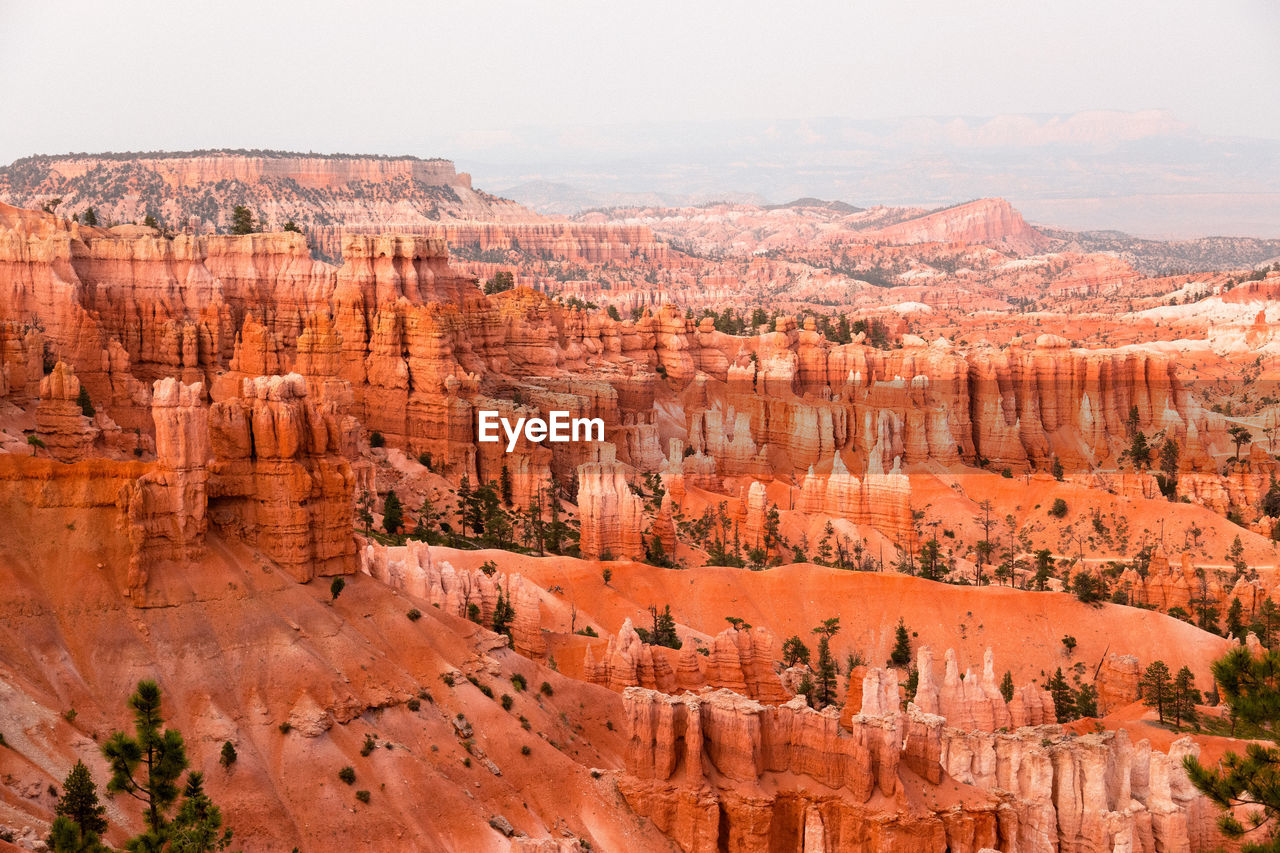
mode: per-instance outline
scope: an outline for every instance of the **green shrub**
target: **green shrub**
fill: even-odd
[[[540,693],[549,697],[554,695],[554,690],[548,681],[543,681],[540,687]]]
[[[407,617],[410,621],[415,622],[422,618],[422,614],[417,608],[412,608],[406,613]]]
[[[521,755],[527,756],[531,754],[531,748],[527,745],[523,745],[521,748]]]
[[[511,696],[507,694],[502,694],[500,698],[500,703],[503,709],[507,711],[511,710],[513,704],[513,700]]]
[[[290,722],[286,721],[280,724],[278,728],[281,733],[286,735],[291,732],[292,726]]]
[[[416,698],[412,698],[407,701],[407,706],[410,711],[415,712],[419,711],[421,706],[420,700]]]
[[[361,803],[366,804],[370,803],[371,795],[368,790],[357,790],[355,796]]]
[[[1056,498],[1049,511],[1049,515],[1059,519],[1064,518],[1068,511],[1068,507],[1065,501],[1061,498]]]
[[[238,760],[237,752],[233,744],[229,741],[225,741],[222,747],[219,762],[224,768],[228,768]]]
[[[356,779],[356,775],[353,767],[349,766],[344,766],[338,773],[338,778],[344,783],[348,785],[353,785]]]
[[[381,448],[385,446],[385,438],[380,431],[376,430],[370,433],[369,442],[371,448]]]
[[[524,676],[520,673],[516,673],[511,676],[511,682],[514,688],[519,692],[524,691],[527,687],[527,682]]]

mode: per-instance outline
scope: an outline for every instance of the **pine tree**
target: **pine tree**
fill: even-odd
[[[1167,665],[1162,661],[1157,660],[1150,664],[1139,680],[1139,690],[1143,703],[1157,710],[1159,720],[1163,723],[1165,718],[1165,711],[1170,709],[1171,701],[1173,697],[1172,680]]]
[[[814,684],[810,674],[806,672],[797,686],[797,695],[803,695],[810,707],[817,707],[816,703],[815,690]]]
[[[502,502],[508,509],[514,506],[512,478],[508,466],[504,463],[501,468],[499,481],[501,498]]]
[[[1280,607],[1267,595],[1258,607],[1254,620],[1250,623],[1250,629],[1258,638],[1261,644],[1266,648],[1270,649],[1274,643],[1276,627],[1280,627]]]
[[[1097,698],[1097,692],[1095,686],[1088,684],[1083,684],[1077,689],[1074,699],[1074,709],[1077,717],[1098,717]]]
[[[330,585],[331,601],[336,601],[336,600],[344,589],[346,584],[345,579],[339,576],[333,578]]]
[[[82,220],[85,225],[92,226],[98,225],[98,219],[93,207],[89,206],[85,211],[83,215]]]
[[[128,701],[134,712],[135,735],[131,736],[121,731],[114,732],[102,748],[112,773],[106,789],[112,793],[123,793],[139,801],[143,806],[147,831],[135,839],[136,846],[130,847],[144,853],[161,850],[169,824],[165,813],[178,798],[179,792],[177,781],[188,764],[182,735],[176,730],[163,728],[160,690],[155,681],[140,681],[135,692]]]
[[[169,828],[169,838],[168,853],[209,853],[224,850],[229,846],[232,836],[232,830],[223,827],[221,811],[203,791],[203,773],[193,772],[188,774],[181,804]]]
[[[784,664],[789,668],[798,664],[808,664],[811,658],[810,650],[798,635],[793,635],[785,641],[782,647],[782,655]]]
[[[1227,612],[1226,621],[1227,632],[1234,638],[1239,645],[1244,645],[1246,638],[1246,630],[1243,617],[1243,606],[1240,598],[1233,598]]]
[[[1205,768],[1192,755],[1184,758],[1184,766],[1193,785],[1224,810],[1218,825],[1228,838],[1240,839],[1247,829],[1229,809],[1248,802],[1251,811],[1257,812],[1259,826],[1270,823],[1272,827],[1266,844],[1256,834],[1244,850],[1273,851],[1280,847],[1280,839],[1275,828],[1280,821],[1280,749],[1249,743],[1243,756],[1237,753],[1225,753],[1216,768]],[[1255,658],[1247,648],[1236,646],[1212,666],[1213,676],[1229,709],[1233,730],[1237,720],[1260,724],[1273,729],[1276,720],[1280,718],[1280,693],[1274,675],[1280,668],[1280,653],[1268,651]]]
[[[890,663],[895,666],[907,666],[911,659],[911,646],[909,633],[902,618],[900,618],[896,631],[895,643],[890,656]]]
[[[553,491],[548,500],[550,518],[545,529],[545,548],[553,554],[560,554],[564,532],[564,526],[560,516],[560,497]]]
[[[411,537],[434,545],[438,537],[440,514],[429,499],[424,497],[422,505],[417,514],[417,520]]]
[[[237,752],[232,742],[228,740],[222,745],[219,762],[224,768],[228,769],[236,762],[238,757]]]
[[[54,808],[56,817],[51,829],[49,843],[55,853],[93,853],[106,849],[100,842],[100,836],[106,832],[108,825],[105,815],[105,807],[100,804],[95,785],[88,767],[81,761],[77,762],[64,781],[62,794]]]
[[[77,823],[65,816],[57,816],[51,825],[47,843],[52,853],[106,853],[110,850],[93,834],[83,832]]]
[[[1190,724],[1197,724],[1197,719],[1196,705],[1200,704],[1203,700],[1201,693],[1195,686],[1194,675],[1187,666],[1183,666],[1175,676],[1172,691],[1172,705],[1175,726],[1181,726],[1184,721]]]
[[[386,533],[393,536],[397,534],[403,524],[403,507],[395,491],[391,488],[384,499],[383,514],[383,526]]]
[[[919,678],[919,671],[917,667],[913,666],[909,668],[907,678],[904,687],[905,696],[907,701],[914,701],[918,690]]]
[[[1043,591],[1047,588],[1054,564],[1054,560],[1050,549],[1041,549],[1035,553],[1035,572],[1032,579],[1032,585],[1034,589]]]
[[[464,537],[468,526],[468,509],[471,505],[472,501],[472,492],[469,478],[465,473],[460,479],[457,491],[458,501],[459,522]]]
[[[374,504],[374,499],[372,494],[368,490],[364,490],[361,494],[357,502],[357,517],[363,526],[365,531],[366,535],[370,532],[373,521],[373,516],[372,511]]]
[[[95,416],[96,411],[86,387],[82,384],[79,391],[76,402],[80,408],[83,415],[91,418]]]
[[[498,597],[492,619],[492,629],[495,633],[502,634],[510,638],[512,636],[511,625],[516,615],[514,608],[504,593],[501,586],[498,586]]]
[[[825,526],[818,545],[817,558],[814,562],[820,565],[827,566],[831,565],[832,559],[832,546],[831,541],[834,534],[834,529],[832,524],[829,520]]]
[[[1223,700],[1229,706],[1234,737],[1236,721],[1241,721],[1249,725],[1256,725],[1273,732],[1280,717],[1280,687],[1275,674],[1280,671],[1280,650],[1267,650],[1254,657],[1246,647],[1235,646],[1222,658],[1213,664],[1212,673]]]
[[[502,509],[498,489],[493,483],[489,483],[476,490],[472,500],[479,500],[480,509],[486,541],[504,549],[511,541],[512,528],[509,514]]]
[[[1001,680],[999,687],[1001,694],[1006,702],[1012,701],[1015,689],[1013,679],[1010,671],[1006,670]]]
[[[682,648],[682,643],[677,634],[675,621],[667,604],[662,612],[658,611],[656,605],[651,605],[649,609],[652,617],[652,632],[649,640],[650,644],[676,649]]]
[[[1053,700],[1057,722],[1064,723],[1076,718],[1075,698],[1073,690],[1059,667],[1049,680],[1047,686]]]
[[[244,206],[238,205],[233,208],[231,229],[231,233],[235,235],[245,235],[253,232],[253,218],[249,209]]]
[[[819,627],[814,628],[813,632],[820,635],[816,668],[817,677],[815,695],[816,707],[820,709],[834,703],[835,697],[837,668],[830,649],[830,640],[839,630],[839,617],[833,617],[825,620]]]

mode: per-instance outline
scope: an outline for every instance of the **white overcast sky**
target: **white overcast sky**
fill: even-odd
[[[1275,0],[1137,0],[916,0],[809,2],[540,2],[456,0],[449,2],[170,2],[0,0],[0,163],[28,154],[80,151],[249,147],[452,156],[444,147],[462,134],[516,127],[701,119],[1062,113],[1090,109],[1166,109],[1208,133],[1280,138],[1280,3]]]

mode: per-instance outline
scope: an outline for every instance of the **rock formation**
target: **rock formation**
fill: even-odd
[[[869,843],[882,849],[1012,850],[1089,849],[1201,849],[1215,837],[1212,814],[1204,798],[1191,787],[1181,767],[1182,756],[1199,752],[1188,737],[1175,742],[1168,755],[1152,751],[1146,740],[1134,746],[1123,732],[1073,738],[1054,726],[1026,727],[999,733],[959,729],[911,704],[904,716],[898,709],[896,682],[873,669],[863,681],[862,711],[842,730],[836,711],[813,712],[801,697],[773,708],[725,690],[671,696],[635,686],[624,691],[628,773],[618,786],[634,810],[650,818],[686,852],[728,849],[813,849],[819,838],[827,849],[857,849]],[[903,765],[930,785],[949,777],[960,785],[956,803],[923,810],[905,808],[903,786],[917,784],[900,775]],[[875,793],[896,805],[866,806]]]
[[[210,450],[209,415],[202,384],[183,385],[175,378],[156,381],[152,397],[152,409],[155,426],[157,463],[155,470],[141,477],[121,493],[121,507],[127,515],[133,548],[129,572],[129,591],[137,605],[152,603],[148,596],[148,581],[153,573],[179,571],[184,564],[201,556],[204,550],[207,519]]]
[[[215,460],[211,466],[210,513],[216,524],[256,545],[297,580],[305,582],[316,576],[349,573],[354,569],[355,549],[351,532],[354,480],[349,463],[340,453],[350,440],[343,435],[344,423],[309,400],[306,380],[298,374],[244,379],[239,397],[213,404],[209,415],[211,439]]]
[[[86,456],[98,432],[84,414],[77,400],[81,391],[81,386],[72,369],[63,362],[58,362],[51,373],[40,381],[40,401],[36,408],[36,434],[47,449],[50,456],[61,462],[74,462]]]
[[[606,461],[581,465],[578,470],[578,501],[581,524],[580,539],[581,553],[588,558],[638,559],[645,554],[642,538],[645,529],[642,500],[631,492],[623,467],[617,462]]]

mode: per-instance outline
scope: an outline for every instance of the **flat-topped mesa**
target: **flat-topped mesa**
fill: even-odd
[[[473,189],[470,174],[457,172],[452,161],[411,157],[340,155],[326,156],[270,151],[221,151],[150,154],[40,156],[27,158],[0,170],[0,201],[33,208],[54,195],[61,197],[63,210],[80,212],[93,206],[100,221],[135,222],[153,214],[167,228],[199,234],[230,229],[235,205],[246,205],[264,231],[280,231],[291,221],[326,257],[337,258],[347,233],[407,233],[433,237],[426,227],[453,220],[537,223],[543,218],[517,203]],[[160,193],[123,190],[138,187],[142,181],[160,189]],[[633,256],[626,249],[612,253],[620,259]]]
[[[186,188],[229,181],[251,184],[270,179],[288,179],[303,187],[319,189],[408,179],[429,186],[470,186],[469,176],[458,174],[452,161],[441,159],[420,159],[416,157],[346,156],[339,155],[321,156],[270,151],[250,152],[228,151],[173,152],[160,155],[128,154],[37,156],[22,159],[28,171],[42,168],[64,180],[73,182],[93,171],[110,170],[124,164],[153,172],[172,188]],[[13,175],[0,182],[0,191],[16,193],[18,183]]]
[[[355,570],[355,546],[351,530],[354,478],[349,462],[340,453],[355,440],[345,433],[355,425],[310,401],[306,381],[300,374],[243,379],[240,396],[213,404],[210,414],[210,436],[215,459],[211,466],[210,515],[222,528],[256,545],[299,582],[319,575],[347,574]]]

